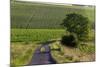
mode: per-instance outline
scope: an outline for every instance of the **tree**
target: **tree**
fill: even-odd
[[[90,30],[90,24],[89,26],[90,22],[88,18],[83,16],[80,14],[73,13],[71,14],[67,14],[65,19],[64,19],[62,24],[60,25],[63,25],[66,29],[68,31],[71,33],[76,33],[78,37],[78,39],[83,40],[87,38]]]
[[[77,34],[72,33],[68,35],[64,35],[61,40],[61,43],[66,46],[73,47],[77,47],[78,45],[78,39],[76,35]]]

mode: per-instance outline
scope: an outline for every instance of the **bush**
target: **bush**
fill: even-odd
[[[66,35],[62,37],[61,43],[64,45],[72,47],[77,47],[78,45],[78,39],[76,35],[77,34],[69,34],[71,35]]]

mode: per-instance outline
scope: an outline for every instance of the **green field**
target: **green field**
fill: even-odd
[[[32,42],[37,41],[48,41],[48,40],[61,38],[65,33],[65,30],[61,29],[12,29],[11,32],[11,41],[14,42],[27,42],[30,41],[28,42],[32,41],[30,42],[34,41]]]
[[[66,14],[72,13],[76,13],[81,14],[87,17],[88,17],[92,24],[93,23],[94,23],[95,18],[94,7],[77,6],[60,5],[53,5],[41,3],[37,3],[25,2],[20,2],[16,1],[18,2],[11,2],[11,27],[14,28],[23,28],[27,29],[25,28],[31,28],[29,29],[34,28],[39,29],[43,28],[44,30],[44,28],[51,29],[51,28],[53,29],[58,28],[62,28],[60,24],[64,21],[61,21],[65,18]]]
[[[95,22],[95,6],[89,7],[82,6],[78,6],[58,5],[45,4],[45,3],[22,2],[13,0],[11,0],[11,67],[18,67],[15,65],[27,65],[30,61],[32,57],[34,52],[39,46],[44,45],[39,43],[50,41],[48,40],[57,40],[57,41],[57,42],[50,44],[51,53],[53,57],[57,62],[58,63],[72,62],[83,61],[94,61],[95,59],[94,54],[95,56],[95,48],[94,44],[95,36],[94,30],[90,31],[89,36],[90,36],[89,41],[85,42],[81,42],[84,44],[88,44],[85,46],[80,46],[77,48],[70,48],[61,44],[60,41],[58,41],[60,39],[67,33],[68,34],[64,28],[60,25],[63,21],[63,20],[66,16],[66,14],[74,13],[81,14],[84,16],[88,17],[92,24],[96,23]],[[61,51],[57,51],[56,49],[59,49],[60,47]]]

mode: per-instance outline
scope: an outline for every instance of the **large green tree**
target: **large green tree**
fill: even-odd
[[[81,40],[88,39],[88,37],[90,29],[90,22],[88,18],[83,16],[84,15],[73,13],[71,14],[67,14],[65,19],[64,19],[62,24],[66,29],[68,31],[71,33],[76,33],[79,39]]]

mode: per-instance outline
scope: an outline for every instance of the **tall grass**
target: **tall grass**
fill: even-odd
[[[94,43],[88,43],[88,45],[80,45],[80,46],[76,48],[72,48],[67,46],[62,45],[58,42],[52,44],[50,44],[51,50],[52,48],[51,53],[53,57],[57,62],[58,63],[66,63],[73,62],[77,62],[86,61],[84,62],[88,61],[91,62],[89,61],[94,61],[95,59],[95,55],[94,57],[95,53],[95,47]],[[59,52],[58,48],[59,49],[61,50]],[[59,46],[60,46],[61,47],[59,47]]]
[[[20,65],[26,65],[30,62],[34,52],[37,47],[41,45],[37,45],[33,43],[31,43],[27,45],[24,45],[26,44],[21,42],[17,42],[15,43],[11,43],[11,67],[18,67]]]
[[[88,45],[84,44],[79,46],[80,51],[87,53],[91,53],[89,54],[94,53],[95,53],[95,45],[93,43]]]

